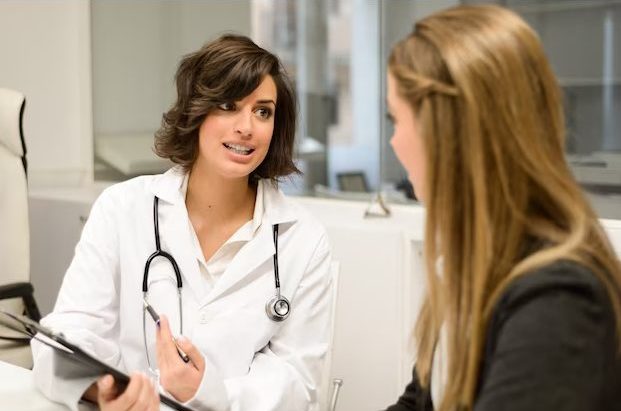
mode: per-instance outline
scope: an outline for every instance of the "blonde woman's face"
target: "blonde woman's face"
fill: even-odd
[[[388,88],[387,95],[387,102],[389,115],[393,122],[394,126],[394,131],[392,136],[390,142],[396,155],[408,174],[408,177],[413,186],[417,198],[424,203],[425,199],[425,189],[424,185],[425,177],[425,170],[426,166],[423,143],[420,134],[418,122],[407,101],[398,94],[396,81],[389,71],[387,81]]]

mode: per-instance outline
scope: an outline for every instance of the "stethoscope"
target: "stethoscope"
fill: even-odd
[[[143,299],[147,302],[149,269],[153,260],[157,257],[162,257],[169,261],[174,271],[176,280],[179,311],[180,335],[183,335],[182,293],[182,280],[180,270],[177,263],[171,254],[161,249],[159,226],[159,215],[158,210],[159,198],[155,195],[153,205],[154,236],[155,238],[156,251],[149,256],[145,264],[142,286]],[[275,288],[275,293],[267,302],[265,306],[266,313],[269,319],[276,322],[282,322],[288,317],[291,309],[291,305],[287,298],[281,295],[278,265],[278,224],[273,224],[273,238],[275,249],[275,253],[273,257]],[[146,338],[146,310],[143,308],[143,333],[145,350],[149,367],[151,366]]]

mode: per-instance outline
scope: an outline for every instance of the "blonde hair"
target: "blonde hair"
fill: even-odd
[[[621,329],[621,267],[595,215],[571,173],[564,156],[565,134],[561,92],[536,34],[518,15],[498,5],[457,6],[427,17],[416,24],[413,32],[394,47],[389,60],[389,73],[395,78],[399,94],[408,101],[420,124],[427,162],[425,257],[427,272],[428,292],[415,329],[417,348],[417,373],[424,386],[428,387],[434,350],[443,322],[447,328],[448,376],[442,402],[436,405],[437,410],[472,409],[476,394],[486,330],[494,305],[510,283],[518,277],[560,259],[571,260],[590,268],[608,291],[617,322],[617,330]],[[440,274],[436,263],[441,256]]]

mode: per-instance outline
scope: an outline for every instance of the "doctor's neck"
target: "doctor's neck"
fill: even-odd
[[[256,195],[256,185],[249,183],[248,177],[233,179],[228,179],[205,170],[199,167],[193,167],[189,175],[187,191],[185,200],[188,211],[193,211],[204,215],[208,214],[214,217],[226,219],[235,217],[241,215],[239,214],[252,216]]]

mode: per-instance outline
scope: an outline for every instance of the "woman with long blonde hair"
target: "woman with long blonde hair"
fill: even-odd
[[[416,24],[413,32],[393,47],[388,66],[388,108],[395,125],[391,144],[407,172],[417,195],[426,206],[425,258],[427,269],[427,293],[415,331],[417,358],[412,382],[390,411],[413,410],[564,410],[621,410],[621,343],[621,265],[564,158],[565,134],[561,92],[536,33],[516,14],[496,5],[459,6],[431,15]]]

